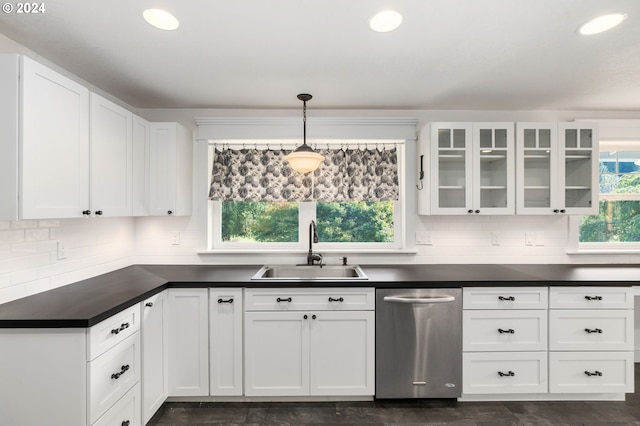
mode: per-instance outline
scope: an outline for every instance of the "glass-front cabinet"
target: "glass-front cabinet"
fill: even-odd
[[[572,123],[516,123],[516,137],[518,150],[517,179],[518,190],[516,210],[518,214],[597,214],[598,204],[598,170],[597,151],[598,139],[597,126],[591,123],[570,122]]]
[[[514,123],[431,123],[431,214],[514,214],[514,209]]]

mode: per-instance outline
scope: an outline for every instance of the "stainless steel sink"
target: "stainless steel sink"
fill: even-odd
[[[290,265],[264,265],[252,278],[252,280],[285,280],[290,281],[303,280],[341,281],[346,280],[350,281],[355,280],[368,280],[368,278],[362,269],[356,265],[323,265],[321,268],[318,264],[313,266],[307,265],[294,266]]]

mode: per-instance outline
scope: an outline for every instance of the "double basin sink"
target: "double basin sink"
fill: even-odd
[[[341,281],[368,280],[368,278],[360,266],[354,265],[265,265],[255,273],[251,280],[304,281],[313,280],[324,281]]]

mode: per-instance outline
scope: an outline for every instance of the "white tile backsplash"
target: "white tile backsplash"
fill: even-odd
[[[9,221],[0,221],[0,303],[2,303],[88,278],[130,265],[134,249],[135,219],[129,218],[81,219]],[[64,259],[58,259],[57,241],[65,242],[66,254]]]

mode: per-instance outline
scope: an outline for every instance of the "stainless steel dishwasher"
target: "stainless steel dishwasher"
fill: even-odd
[[[462,290],[458,288],[447,288],[443,289],[376,289],[376,398],[455,398],[461,395],[462,379]]]

